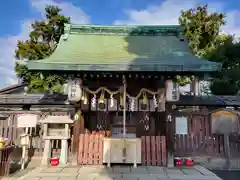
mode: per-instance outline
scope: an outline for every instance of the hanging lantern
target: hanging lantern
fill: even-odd
[[[166,84],[165,88],[166,92],[166,100],[169,101],[178,101],[180,96],[179,89],[179,85],[175,83],[171,80],[166,80]]]
[[[99,103],[99,107],[100,109],[104,109],[105,107],[105,95],[104,91],[102,91],[100,96]]]
[[[82,96],[81,81],[80,79],[77,79],[73,80],[69,80],[68,83],[68,97],[69,101],[76,102],[80,101]]]
[[[148,104],[148,100],[146,92],[143,92],[143,97],[141,105],[141,109],[145,110],[147,108]]]

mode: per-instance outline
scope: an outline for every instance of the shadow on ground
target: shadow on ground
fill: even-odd
[[[216,174],[221,178],[224,180],[240,180],[240,171],[238,170],[229,171],[227,170],[212,170],[212,172]]]

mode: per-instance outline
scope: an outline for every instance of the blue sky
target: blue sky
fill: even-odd
[[[17,40],[23,40],[27,39],[30,28],[30,24],[33,20],[42,18],[45,5],[50,4],[58,5],[59,7],[63,9],[63,14],[71,17],[73,23],[112,24],[177,24],[177,19],[181,9],[188,9],[196,6],[200,4],[208,3],[211,11],[225,12],[227,15],[227,25],[222,30],[228,33],[236,34],[236,36],[240,36],[240,22],[238,22],[238,17],[240,17],[240,2],[232,0],[225,1],[217,0],[9,0],[1,2],[0,11],[1,18],[0,41],[1,46],[0,51],[0,87],[2,87],[16,82],[14,71],[14,50],[16,46]]]

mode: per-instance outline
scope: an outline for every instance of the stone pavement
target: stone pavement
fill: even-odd
[[[146,166],[141,166],[137,168],[121,166],[121,167],[117,166],[112,168],[107,168],[103,166],[85,166],[81,167],[77,166],[68,166],[64,167],[39,167],[16,180],[222,180],[210,171],[200,166],[197,166],[193,168],[177,169],[178,168],[171,169],[162,167]]]

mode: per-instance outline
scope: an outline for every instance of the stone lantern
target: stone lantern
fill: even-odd
[[[40,121],[40,123],[42,123],[44,127],[44,132],[43,136],[44,142],[44,152],[42,160],[42,164],[45,165],[49,164],[48,163],[48,161],[51,155],[51,141],[56,140],[61,140],[61,145],[60,162],[61,164],[65,164],[67,163],[68,155],[68,140],[70,137],[70,127],[69,125],[73,123],[73,119],[72,121],[69,116],[47,116],[46,118]]]

